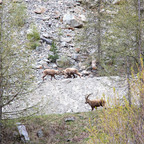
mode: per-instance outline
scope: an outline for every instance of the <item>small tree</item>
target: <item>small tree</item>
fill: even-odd
[[[24,22],[24,16],[26,14],[21,12],[25,9],[21,9],[21,8],[23,4],[21,3],[14,3],[8,0],[5,0],[0,8],[0,25],[1,23],[0,32],[0,84],[0,143],[2,140],[2,118],[3,118],[5,114],[10,115],[14,113],[14,114],[18,114],[18,112],[16,108],[14,109],[17,111],[10,110],[8,109],[10,104],[16,100],[20,99],[18,98],[24,99],[25,95],[32,89],[30,87],[33,81],[34,77],[34,75],[32,69],[31,70],[32,65],[31,52],[25,49],[26,48],[25,41],[21,40],[27,37],[23,35],[20,35],[20,31],[22,30]],[[14,13],[21,13],[16,17],[12,17],[16,14]],[[7,111],[7,113],[2,112],[5,108]],[[21,21],[22,23],[19,22]]]

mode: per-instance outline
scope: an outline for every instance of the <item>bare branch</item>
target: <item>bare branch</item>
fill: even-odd
[[[21,91],[20,91],[14,95],[13,98],[6,103],[2,105],[4,106],[1,107],[3,107],[9,104],[19,95]]]

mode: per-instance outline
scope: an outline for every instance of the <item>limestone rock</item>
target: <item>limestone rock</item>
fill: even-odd
[[[68,43],[64,41],[61,43],[62,48],[63,47],[68,47]]]
[[[47,9],[43,7],[39,7],[37,8],[33,11],[37,14],[41,14],[45,12],[46,10]]]
[[[72,41],[72,37],[65,37],[67,38],[62,37],[61,40],[63,42],[67,42],[68,43]]]
[[[50,18],[50,16],[45,16],[47,17],[43,17],[42,20],[45,21],[49,20]]]
[[[58,65],[54,64],[53,63],[52,68],[57,68],[57,66]]]
[[[67,117],[69,118],[65,118],[65,122],[75,121],[75,117]]]
[[[19,123],[17,123],[17,127],[22,140],[24,142],[30,141],[28,134],[28,133],[25,126],[23,124]]]
[[[80,20],[84,22],[87,22],[86,16],[82,14],[80,15],[79,16]]]
[[[83,27],[83,23],[79,20],[81,19],[77,19],[79,18],[75,16],[69,12],[68,12],[63,16],[63,20],[64,24],[69,25],[72,27],[77,28],[82,28]]]
[[[52,45],[53,41],[53,40],[42,37],[40,39],[44,42],[45,42],[50,45]]]
[[[44,135],[42,129],[41,129],[37,132],[37,136],[40,138],[42,138]]]
[[[73,59],[77,61],[81,60],[80,59],[80,55],[78,54],[74,54],[72,55],[72,59]]]
[[[80,73],[84,76],[86,76],[90,75],[91,72],[89,71],[84,70]]]

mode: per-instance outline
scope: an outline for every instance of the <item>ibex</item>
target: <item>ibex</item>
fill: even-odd
[[[59,70],[49,69],[45,69],[43,72],[43,76],[42,77],[44,82],[44,78],[46,75],[50,75],[51,77],[51,81],[53,76],[56,80],[55,75],[61,74],[60,73],[60,71]]]
[[[63,74],[68,77],[74,76],[72,77],[75,78],[75,74],[79,76],[80,78],[81,76],[81,75],[76,68],[66,68],[66,69],[62,71],[62,75]]]
[[[101,106],[104,107],[106,102],[105,100],[101,99],[89,100],[88,97],[92,94],[88,94],[85,98],[86,100],[85,104],[87,104],[87,103],[91,106],[92,110],[92,112],[94,108],[98,109],[96,108]]]

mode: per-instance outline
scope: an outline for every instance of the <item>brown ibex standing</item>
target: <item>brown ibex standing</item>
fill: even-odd
[[[62,71],[62,75],[63,74],[68,77],[74,76],[72,77],[75,78],[75,74],[79,76],[80,78],[81,76],[81,75],[76,68],[66,68],[66,69]]]
[[[87,104],[87,103],[91,106],[92,110],[92,112],[94,108],[98,109],[96,108],[101,106],[104,107],[106,102],[105,100],[101,99],[89,100],[88,97],[92,94],[88,94],[85,98],[86,100],[85,104]]]
[[[50,75],[51,77],[51,81],[53,76],[56,80],[55,75],[58,74],[56,75],[60,74],[60,71],[52,69],[45,69],[43,72],[43,76],[42,77],[44,82],[44,78],[46,75]]]

